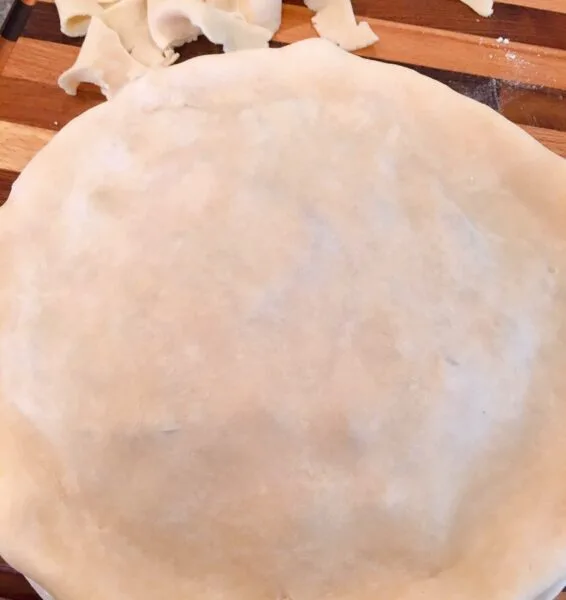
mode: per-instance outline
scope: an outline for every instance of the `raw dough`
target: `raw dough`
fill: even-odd
[[[92,17],[86,37],[75,63],[59,77],[58,84],[67,94],[76,95],[79,84],[83,82],[88,82],[99,86],[103,94],[108,98],[112,97],[124,84],[141,76],[147,71],[146,67],[137,61],[126,51],[117,33],[106,25],[104,21],[97,17]]]
[[[0,553],[58,600],[257,599],[402,600],[532,600],[554,596],[566,574],[566,377],[566,164],[491,110],[409,70],[354,57],[319,39],[285,48],[201,57],[171,68],[152,71],[65,127],[21,174],[0,217]]]
[[[254,48],[266,48],[274,32],[263,27],[247,22],[242,15],[217,8],[203,0],[150,0],[149,7],[149,26],[153,39],[160,48],[166,49],[180,45],[188,41],[192,41],[202,33],[213,43],[221,44],[226,52]]]
[[[281,18],[282,4],[281,0],[209,0],[210,4],[225,11],[238,13],[244,17],[247,22],[263,27],[269,30],[274,34],[279,28],[281,23]]]
[[[55,0],[60,22],[61,31],[66,35],[72,37],[80,37],[86,34],[92,16],[102,15],[103,9],[96,0]]]
[[[346,50],[353,51],[369,46],[378,41],[378,37],[372,30],[368,23],[364,22],[357,23],[353,10],[351,0],[305,0],[306,6],[317,13],[312,20],[314,27],[320,36],[337,44]]]
[[[147,17],[147,0],[121,0],[105,11],[102,17],[106,25],[112,29],[119,35],[120,41],[125,50],[130,53],[135,60],[148,67],[167,66],[173,63],[179,57],[171,49],[167,49],[165,54],[157,47],[150,34]],[[104,51],[101,45],[99,50]]]

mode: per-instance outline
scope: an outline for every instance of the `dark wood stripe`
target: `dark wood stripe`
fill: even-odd
[[[501,82],[497,79],[466,74],[405,64],[401,63],[393,63],[409,68],[438,81],[446,85],[452,89],[462,94],[472,98],[488,106],[499,112],[499,91]]]
[[[22,35],[35,39],[75,46],[81,46],[84,38],[71,38],[61,33],[59,19],[55,3],[38,2],[33,8],[30,18],[28,20]]]
[[[185,45],[175,50],[180,54],[178,62],[184,62],[184,61],[197,56],[211,54],[222,54],[223,52],[222,46],[214,44],[203,36],[201,36],[195,41]]]
[[[566,92],[558,90],[543,90],[521,86],[508,82],[502,82],[500,86],[499,99],[501,113],[514,123],[562,131],[566,131]]]
[[[39,596],[34,591],[24,577],[14,572],[0,572],[0,598],[5,598],[8,600],[38,600]]]
[[[16,0],[16,1],[9,15],[2,31],[2,37],[8,40],[13,41],[17,40],[24,30],[28,20],[32,12],[32,6],[25,3],[20,0]]]
[[[354,10],[360,17],[370,17],[407,24],[416,25],[494,38],[504,37],[513,41],[562,49],[566,49],[566,14],[505,4],[496,4],[494,14],[489,18],[480,17],[464,4],[455,0],[353,0]],[[303,0],[285,0],[287,4],[304,5]]]
[[[102,96],[96,92],[91,87],[84,89],[75,97],[69,96],[56,86],[18,79],[0,77],[0,120],[8,121],[57,131],[72,119],[103,100]]]
[[[0,572],[9,572],[14,571],[14,570],[0,555]]]
[[[0,169],[0,207],[4,204],[8,197],[11,190],[11,186],[19,174],[15,172],[3,169]],[[0,561],[0,576],[7,572],[11,572],[11,569],[4,561]],[[0,597],[2,594],[2,588],[0,584]]]

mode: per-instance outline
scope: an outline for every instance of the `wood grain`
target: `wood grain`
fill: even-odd
[[[0,121],[0,138],[3,142],[0,146],[0,169],[11,171],[21,171],[39,150],[44,147],[46,143],[52,139],[54,132],[45,129],[4,121]]]
[[[54,130],[58,129],[83,112],[101,102],[103,96],[92,91],[92,88],[83,90],[77,97],[72,97],[65,94],[56,86],[27,80],[0,76],[0,120]]]
[[[56,85],[59,75],[71,66],[76,59],[79,49],[73,46],[56,43],[47,44],[38,40],[26,38],[21,38],[14,47],[4,67],[2,75],[8,78],[12,78],[52,85]]]
[[[1,74],[11,55],[11,53],[15,46],[15,42],[0,37],[0,72]]]
[[[566,132],[553,131],[548,129],[530,126],[521,127],[541,143],[557,154],[566,159]]]

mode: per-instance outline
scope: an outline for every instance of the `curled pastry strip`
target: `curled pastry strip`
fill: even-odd
[[[78,85],[83,82],[88,82],[99,86],[102,92],[107,98],[111,98],[124,84],[143,75],[148,70],[145,66],[134,59],[124,48],[117,33],[111,29],[98,17],[93,17],[84,42],[78,57],[74,64],[59,77],[58,84],[67,94],[76,95]]]
[[[229,12],[216,7],[201,0],[150,0],[148,10],[150,31],[155,42],[162,49],[174,47],[187,41],[192,41],[202,33],[212,42],[223,46],[224,50],[228,52],[237,50],[267,47],[273,33],[267,28],[247,22],[239,12]]]
[[[174,62],[179,56],[169,49],[165,53],[160,50],[151,37],[148,24],[146,0],[121,0],[105,11],[102,18],[107,26],[118,34],[121,43],[124,48],[135,60],[148,67],[168,66]]]
[[[350,0],[305,0],[306,6],[317,13],[312,19],[313,25],[320,36],[331,41],[347,51],[354,51],[368,46],[378,41],[378,37],[366,22],[357,23]]]
[[[463,2],[479,14],[483,16],[488,17],[492,15],[493,11],[493,7],[494,3],[493,0],[461,0]]]
[[[84,36],[88,29],[92,16],[101,16],[103,9],[96,0],[55,0],[60,22],[60,30],[66,35],[72,37]]]

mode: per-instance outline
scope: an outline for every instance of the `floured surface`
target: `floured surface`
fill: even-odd
[[[0,553],[59,600],[116,599],[181,597],[272,598],[346,598],[531,600],[555,590],[566,573],[565,501],[566,295],[565,284],[566,170],[563,162],[494,113],[411,71],[355,58],[318,39],[281,50],[202,58],[142,77],[109,102],[73,122],[30,164],[1,213],[0,440]]]

